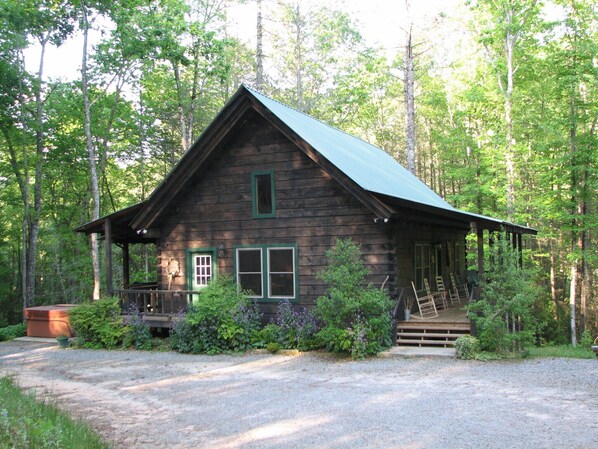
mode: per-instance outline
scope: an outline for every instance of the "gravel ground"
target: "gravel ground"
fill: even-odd
[[[389,357],[353,362],[323,354],[289,355],[193,356],[170,353],[106,351],[60,350],[54,345],[12,341],[0,344],[0,375],[12,375],[21,386],[35,389],[38,395],[51,395],[59,404],[85,420],[116,448],[414,448],[598,448],[598,360],[534,359],[517,362],[467,362],[444,357]]]

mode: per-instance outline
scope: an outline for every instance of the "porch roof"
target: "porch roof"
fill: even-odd
[[[112,240],[115,243],[155,243],[157,238],[149,237],[133,230],[130,226],[130,222],[143,207],[146,202],[141,202],[99,218],[93,221],[87,223],[75,229],[76,232],[80,232],[88,234],[96,233],[100,234],[104,234],[106,221],[111,220]]]

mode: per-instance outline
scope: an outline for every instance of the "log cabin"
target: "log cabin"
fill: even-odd
[[[412,281],[420,291],[426,278],[432,283],[436,276],[464,278],[466,267],[466,235],[474,230],[478,243],[478,266],[483,274],[483,232],[507,231],[512,236],[514,245],[522,249],[522,234],[535,234],[533,229],[454,208],[383,150],[278,102],[246,86],[241,86],[204,132],[147,200],[79,227],[78,232],[103,234],[105,240],[107,293],[112,294],[112,244],[123,247],[124,289],[116,293],[132,296],[134,291],[129,284],[129,244],[150,243],[156,244],[158,283],[152,289],[138,290],[136,298],[143,297],[141,307],[157,318],[172,315],[220,273],[231,274],[240,287],[251,291],[266,316],[273,314],[279,301],[286,299],[298,306],[312,307],[326,288],[316,275],[326,266],[325,252],[339,239],[350,238],[360,246],[372,283],[388,289],[391,296],[400,289],[408,296],[413,296]]]

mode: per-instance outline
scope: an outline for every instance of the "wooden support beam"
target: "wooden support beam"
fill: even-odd
[[[106,218],[104,222],[105,242],[105,250],[106,272],[106,292],[108,296],[112,296],[114,291],[113,284],[112,272],[113,268],[112,247],[112,224],[110,219]]]
[[[522,250],[523,252],[522,243],[522,234],[517,234],[517,247],[519,255],[519,264],[520,268],[523,268],[523,255]]]
[[[128,290],[130,282],[130,263],[129,244],[124,242],[122,250],[123,252],[123,288]]]
[[[477,249],[478,277],[480,281],[483,279],[485,271],[484,264],[484,247],[483,228],[479,227],[477,229]]]

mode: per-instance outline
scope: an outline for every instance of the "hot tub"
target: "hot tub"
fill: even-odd
[[[68,310],[76,305],[68,304],[56,304],[56,305],[32,307],[25,310],[25,314],[27,325],[27,336],[32,337],[36,337],[55,338],[62,335],[73,337],[73,334],[69,324],[68,314]]]

